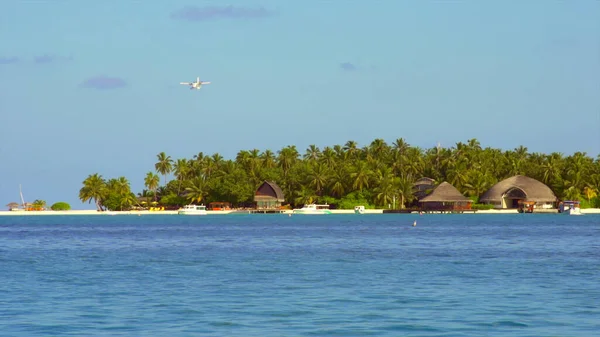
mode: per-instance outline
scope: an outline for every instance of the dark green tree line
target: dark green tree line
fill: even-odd
[[[381,139],[375,139],[368,145],[360,148],[355,141],[348,141],[343,145],[327,146],[321,149],[313,144],[301,152],[293,144],[277,151],[252,149],[239,151],[234,159],[226,160],[220,154],[206,155],[201,152],[188,159],[182,158],[174,160],[163,152],[157,155],[156,172],[148,172],[145,181],[146,189],[138,195],[150,196],[163,204],[179,205],[189,202],[227,201],[235,205],[250,205],[257,187],[265,180],[274,181],[283,189],[287,202],[294,206],[312,202],[326,202],[342,208],[350,208],[359,203],[384,209],[391,205],[401,209],[415,200],[412,191],[414,181],[422,177],[429,177],[440,183],[446,180],[464,194],[476,200],[485,191],[500,180],[516,175],[524,175],[538,180],[549,186],[560,199],[580,200],[589,206],[599,207],[598,195],[600,190],[600,156],[594,159],[581,152],[566,156],[560,153],[531,153],[523,146],[507,151],[482,146],[475,138],[464,143],[460,142],[449,148],[436,147],[425,149],[410,145],[401,137],[390,145]],[[124,207],[131,201],[124,189],[116,190],[96,174],[87,178],[79,195],[83,201],[95,200],[101,208],[111,197],[102,190],[103,185],[112,193],[114,203],[119,195],[121,199],[118,204]],[[165,183],[161,186],[158,174],[163,175]],[[173,179],[167,182],[167,176],[173,174]]]

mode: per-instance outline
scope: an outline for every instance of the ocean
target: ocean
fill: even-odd
[[[600,215],[571,216],[560,214],[454,214],[300,215],[259,214],[251,215],[182,216],[165,215],[69,216],[0,216],[0,336],[371,336],[600,336]]]

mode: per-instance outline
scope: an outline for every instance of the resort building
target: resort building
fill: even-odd
[[[413,194],[417,200],[420,200],[425,197],[432,192],[435,188],[435,180],[431,178],[425,177],[418,179],[413,185]]]
[[[282,189],[278,185],[273,182],[265,181],[259,187],[255,193],[254,201],[256,202],[257,209],[262,210],[275,209],[279,209],[284,201],[284,195]]]
[[[442,182],[428,195],[419,200],[419,204],[423,210],[446,211],[454,211],[471,210],[472,200],[462,194],[453,186],[447,182]]]
[[[532,207],[539,208],[554,208],[557,198],[550,188],[541,182],[535,179],[521,175],[517,175],[506,179],[499,182],[493,186],[480,197],[479,203],[492,204],[497,209],[519,209],[519,203],[527,202],[528,203],[535,203]]]
[[[214,211],[223,211],[230,210],[231,208],[231,204],[228,202],[210,202],[208,205],[208,209]]]

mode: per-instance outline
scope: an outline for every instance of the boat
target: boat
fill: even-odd
[[[178,214],[181,215],[207,215],[206,206],[202,205],[198,205],[190,204],[192,205],[187,205],[182,208],[178,210]]]
[[[575,207],[570,209],[569,210],[569,215],[584,215],[581,212],[581,211],[580,207]]]
[[[320,204],[307,204],[302,207],[303,208],[298,209],[294,209],[291,211],[295,214],[313,214],[317,215],[322,214],[332,214],[328,204],[318,205]]]
[[[580,205],[580,201],[564,201],[559,204],[559,210],[558,208],[559,213],[566,213],[570,215],[582,215]]]
[[[354,209],[355,214],[364,214],[365,210],[365,207],[363,206],[355,206]]]

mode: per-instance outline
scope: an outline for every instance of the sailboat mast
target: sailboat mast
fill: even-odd
[[[22,202],[23,207],[25,204],[22,192],[21,185],[22,184],[19,184],[20,195]]]

